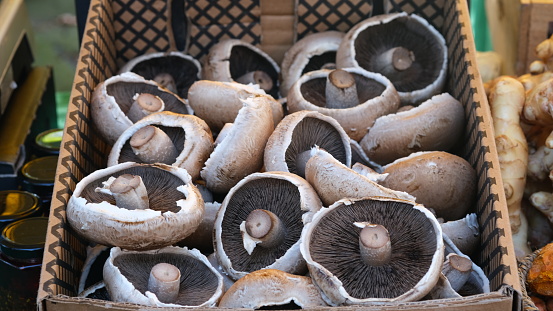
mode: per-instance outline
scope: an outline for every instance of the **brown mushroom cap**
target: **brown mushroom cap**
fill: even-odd
[[[289,88],[304,74],[311,71],[322,69],[333,69],[328,66],[335,66],[336,52],[345,33],[337,31],[324,31],[311,34],[300,39],[289,48],[285,54],[281,64],[281,74],[282,80],[280,86],[280,93],[283,97],[287,96]]]
[[[190,87],[188,95],[188,101],[197,116],[204,120],[214,132],[218,132],[228,123],[232,123],[236,118],[239,111],[243,106],[242,100],[251,97],[263,97],[266,101],[270,103],[273,115],[273,121],[276,126],[284,116],[283,105],[265,92],[254,85],[246,85],[234,82],[226,82],[202,80],[196,82]]]
[[[152,125],[163,130],[171,138],[171,142],[179,154],[168,164],[186,169],[194,181],[200,177],[200,171],[208,158],[214,147],[213,137],[211,131],[205,122],[201,119],[192,115],[186,115],[169,112],[160,112],[145,117],[128,128],[121,134],[111,149],[108,159],[107,165],[110,166],[125,162],[142,162],[135,153],[130,143],[134,134],[145,127]]]
[[[226,39],[220,41],[211,47],[202,67],[203,71],[202,75],[203,79],[210,80],[228,82],[236,82],[241,77],[250,72],[259,71],[266,73],[271,80],[272,86],[271,90],[264,90],[271,96],[278,99],[278,81],[280,69],[277,63],[267,54],[253,45],[239,39]]]
[[[323,206],[322,205],[314,189],[302,178],[294,174],[285,172],[267,172],[263,173],[254,173],[241,180],[226,196],[217,215],[214,234],[217,260],[230,277],[236,280],[251,272],[261,269],[269,268],[278,269],[289,273],[298,274],[305,272],[305,263],[299,251],[300,236],[303,225],[311,221],[312,215]],[[254,247],[249,255],[245,243],[254,240],[242,236],[246,234],[241,228],[251,212],[260,209],[269,211],[279,218],[284,232],[282,240],[268,248],[262,244]]]
[[[370,159],[382,165],[387,164],[399,158],[405,157],[412,153],[420,151],[449,151],[458,143],[464,132],[465,121],[464,106],[447,92],[439,95],[434,96],[418,106],[406,111],[385,115],[378,118],[365,136],[361,139],[360,144]]]
[[[98,84],[93,93],[91,105],[91,116],[97,131],[108,143],[113,144],[124,131],[134,123],[125,115],[132,105],[134,96],[141,93],[148,93],[158,96],[165,104],[165,111],[169,111],[182,114],[190,114],[191,110],[182,98],[160,86],[154,81],[145,79],[137,74],[130,72],[126,72],[109,78]]]
[[[134,58],[129,61],[120,69],[119,73],[128,72],[133,72],[143,77],[148,80],[153,80],[163,85],[157,78],[164,74],[169,74],[175,89],[174,91],[167,87],[165,88],[185,99],[187,98],[189,88],[193,83],[201,78],[201,66],[200,62],[191,56],[179,51],[171,51],[169,52],[162,52],[148,53]]]
[[[290,172],[304,177],[302,172],[298,171],[297,164],[297,156],[303,152],[311,150],[315,145],[330,153],[342,163],[347,166],[351,166],[351,148],[349,142],[349,138],[346,133],[337,121],[316,111],[309,111],[305,110],[289,114],[279,123],[270,137],[265,148],[264,159],[264,163],[266,171],[279,171]]]
[[[307,263],[313,281],[323,293],[323,299],[332,306],[345,305],[366,305],[387,302],[412,301],[420,299],[431,290],[438,280],[444,256],[443,242],[441,229],[437,220],[428,209],[411,201],[378,197],[370,197],[356,200],[341,200],[332,205],[317,212],[310,223],[305,226],[302,235],[301,252]],[[355,223],[378,224],[384,226],[389,232],[392,254],[388,263],[376,266],[368,265],[363,261],[359,244],[359,235],[362,229]]]
[[[407,157],[399,159],[389,164],[384,167],[384,174],[389,174],[381,184],[387,188],[406,192],[416,197],[416,201],[426,207],[434,210],[437,216],[447,221],[460,219],[473,209],[476,196],[476,171],[465,159],[447,152],[435,151],[413,153]]]
[[[78,233],[92,242],[109,246],[118,246],[126,249],[141,250],[158,248],[173,244],[183,239],[192,233],[198,226],[204,214],[204,203],[198,190],[192,183],[190,175],[183,169],[161,164],[150,165],[131,162],[126,162],[95,171],[81,180],[76,186],[67,206],[67,219],[72,228]],[[141,210],[129,210],[116,206],[114,197],[95,190],[109,183],[116,177],[125,174],[141,176],[148,193],[149,208]]]
[[[235,120],[233,125],[222,141],[218,143],[214,150],[206,162],[204,167],[200,173],[202,178],[206,183],[206,187],[214,193],[226,193],[243,178],[251,173],[259,171],[263,165],[263,154],[266,143],[274,128],[270,104],[262,97],[247,98],[243,102],[244,106],[240,110]]]
[[[339,200],[346,198],[359,198],[371,196],[378,196],[396,198],[415,201],[414,197],[407,193],[386,188],[364,176],[349,168],[335,159],[332,155],[325,151],[318,148],[312,148],[311,156],[306,165],[306,179],[318,193],[321,200],[326,207]]]
[[[409,15],[404,12],[399,13],[383,14],[371,17],[359,23],[348,31],[337,51],[336,60],[337,68],[361,67],[369,71],[382,73],[391,80],[400,96],[402,104],[416,104],[429,98],[433,95],[442,92],[447,72],[447,49],[445,41],[442,35],[423,18],[413,14]],[[381,56],[387,51],[397,47],[402,47],[407,49],[413,60],[407,69],[387,71],[381,69],[382,65]]]
[[[309,72],[303,75],[290,89],[287,98],[287,105],[290,113],[302,110],[316,111],[333,118],[338,122],[352,139],[358,141],[366,134],[369,127],[373,125],[374,121],[380,116],[395,112],[399,107],[399,97],[394,87],[388,79],[381,74],[369,72],[361,68],[345,68],[344,70],[353,75],[360,104],[353,107],[340,109],[327,107],[325,95],[326,85],[327,78],[332,71],[323,69]]]
[[[290,274],[276,269],[264,269],[251,272],[233,284],[224,294],[219,303],[218,307],[225,308],[241,308],[258,309],[262,307],[275,306],[280,306],[292,303],[302,308],[318,307],[327,305],[322,298],[319,291],[312,281],[310,277]]]
[[[197,250],[170,246],[161,249],[139,252],[122,250],[117,247],[113,248],[109,257],[105,264],[103,273],[106,286],[113,301],[118,302],[128,302],[151,306],[172,307],[214,307],[223,293],[223,279],[219,272],[210,264],[206,257]],[[148,280],[151,269],[158,263],[168,263],[180,269],[180,287],[175,303],[167,303],[161,302],[156,295],[148,290]]]

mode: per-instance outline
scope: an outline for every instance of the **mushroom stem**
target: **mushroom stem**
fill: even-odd
[[[475,252],[479,245],[480,241],[480,235],[479,226],[476,214],[472,213],[461,219],[446,222],[441,224],[443,234],[447,235],[459,250],[464,254],[471,256]]]
[[[162,99],[152,94],[146,93],[137,93],[133,98],[133,102],[127,113],[127,117],[133,122],[137,122],[144,117],[153,113],[162,111],[165,109],[165,105]]]
[[[138,157],[142,161],[146,163],[159,163],[170,164],[174,163],[178,155],[178,152],[170,137],[162,130],[151,125],[140,128],[135,134],[133,134],[129,142],[133,151]]]
[[[442,272],[446,277],[454,290],[457,291],[466,283],[469,278],[472,271],[472,261],[467,257],[459,255],[454,253],[447,254],[447,256],[442,268]]]
[[[388,230],[382,225],[363,222],[357,222],[353,224],[362,229],[359,236],[359,246],[362,260],[368,265],[375,266],[381,266],[386,264],[390,261],[391,255],[391,244]]]
[[[149,208],[149,201],[147,191],[141,177],[137,175],[123,174],[116,178],[110,185],[109,189],[116,201],[116,205],[120,208],[124,208],[129,210],[140,209],[145,209]]]
[[[157,83],[171,92],[176,94],[177,90],[177,89],[175,81],[172,75],[168,73],[159,73],[152,79]]]
[[[331,71],[327,77],[325,92],[326,102],[326,107],[333,109],[341,109],[354,107],[359,105],[359,99],[357,93],[356,84],[353,75],[346,71],[341,69],[338,69]]]
[[[158,263],[151,269],[148,281],[147,290],[155,294],[160,302],[169,303],[175,302],[178,296],[180,288],[180,280],[181,274],[179,269],[174,265],[166,263]]]
[[[296,159],[296,174],[305,179],[305,171],[308,160],[310,159],[312,155],[311,153],[312,153],[311,149],[310,149],[297,154]]]
[[[257,209],[250,212],[243,225],[245,231],[243,236],[245,248],[250,255],[257,244],[262,247],[267,248],[271,248],[283,242],[285,235],[285,230],[278,216],[267,210]]]
[[[378,64],[377,71],[386,74],[406,70],[411,67],[412,64],[415,60],[415,56],[413,52],[403,47],[395,47],[388,50],[377,57],[375,64]]]
[[[273,87],[273,82],[270,76],[265,72],[258,70],[256,71],[252,71],[245,74],[235,79],[236,82],[244,84],[256,84],[260,86],[260,88],[266,91],[270,91]]]

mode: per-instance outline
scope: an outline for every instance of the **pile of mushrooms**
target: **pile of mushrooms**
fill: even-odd
[[[420,17],[403,13],[371,17],[346,33],[331,31],[304,37],[286,53],[281,67],[260,49],[239,39],[218,41],[206,57],[198,61],[181,52],[152,53],[129,61],[118,74],[100,83],[94,93],[91,115],[99,135],[112,146],[105,166],[80,180],[67,206],[67,219],[72,228],[98,250],[112,249],[104,264],[103,279],[86,280],[90,270],[89,264],[83,271],[80,293],[118,302],[167,307],[220,307],[237,308],[338,306],[459,297],[489,290],[489,282],[470,258],[478,244],[478,224],[474,212],[476,173],[469,163],[454,153],[464,130],[464,104],[441,90],[447,64],[443,37]],[[438,54],[429,65],[425,51],[436,47]],[[361,50],[377,43],[382,45],[368,50],[377,54],[365,56]],[[98,251],[91,252],[87,263],[95,261]],[[411,46],[417,40],[422,47]]]

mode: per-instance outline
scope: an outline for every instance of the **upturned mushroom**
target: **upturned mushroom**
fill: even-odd
[[[303,75],[290,88],[287,97],[287,106],[290,113],[302,110],[316,111],[336,119],[351,138],[358,141],[367,133],[367,129],[372,126],[375,120],[380,116],[395,112],[399,107],[400,103],[398,94],[390,81],[381,74],[370,72],[358,67],[332,70],[324,69],[309,72]]]
[[[374,196],[388,197],[414,201],[415,197],[405,192],[397,191],[384,187],[365,176],[342,164],[326,151],[315,147],[310,152],[310,156],[305,165],[305,178],[313,187],[317,192],[324,205],[328,206],[339,200],[346,198],[360,198]]]
[[[321,69],[336,69],[336,52],[345,34],[346,33],[330,30],[310,34],[299,40],[290,47],[285,54],[281,64],[281,77],[280,92],[281,96],[286,97],[289,89],[302,75],[308,72]]]
[[[326,302],[333,306],[348,305],[365,305],[389,302],[412,301],[419,300],[429,293],[438,280],[441,273],[444,251],[441,229],[437,220],[431,212],[423,206],[412,201],[378,197],[371,197],[353,200],[341,200],[327,208],[321,209],[303,229],[300,250],[306,261],[313,281],[320,289]]]
[[[316,111],[309,111],[305,110],[289,114],[279,123],[269,138],[264,153],[264,160],[265,170],[270,171],[281,171],[293,173],[305,178],[305,164],[313,147],[316,146],[328,152],[347,167],[351,167],[351,148],[349,142],[349,137],[337,121]]]
[[[169,112],[160,112],[145,117],[126,129],[119,137],[113,146],[108,157],[107,165],[112,166],[122,162],[153,163],[162,163],[184,168],[191,176],[194,181],[200,177],[200,171],[214,148],[214,142],[210,127],[201,119],[192,115],[186,115]]]
[[[253,85],[246,85],[234,82],[226,82],[203,80],[195,82],[190,88],[188,95],[188,102],[195,114],[206,122],[213,131],[217,133],[228,123],[232,123],[235,119],[243,105],[242,101],[250,97],[261,97],[270,104],[273,116],[273,121],[275,126],[280,122],[284,115],[283,105],[271,96],[266,94],[263,90]]]
[[[256,84],[268,94],[278,99],[278,91],[279,87],[278,82],[280,71],[278,64],[267,54],[255,46],[249,43],[239,39],[226,39],[218,42],[211,47],[208,54],[204,59],[204,63],[202,67],[203,71],[202,75],[203,79],[210,80],[228,82],[236,82],[244,84]]]
[[[383,165],[390,163],[399,158],[405,157],[415,152],[422,151],[449,151],[457,145],[464,132],[465,121],[464,108],[462,104],[448,93],[434,96],[418,106],[406,111],[385,115],[378,118],[360,142],[363,149],[371,160]]]
[[[264,269],[252,272],[237,281],[225,292],[220,301],[218,307],[223,308],[238,308],[259,309],[263,307],[280,306],[284,306],[292,304],[301,308],[307,308],[327,306],[320,293],[310,277],[291,274],[275,269]]]
[[[223,279],[220,274],[198,250],[168,246],[164,248],[142,252],[121,250],[118,246],[112,249],[109,257],[104,266],[103,272],[104,280],[112,301],[134,303],[150,306],[171,307],[215,307],[223,293]]]
[[[204,203],[198,190],[192,183],[190,175],[183,169],[162,164],[138,164],[131,161],[95,171],[78,182],[67,206],[67,219],[72,228],[80,235],[92,242],[108,246],[117,246],[131,250],[143,250],[159,248],[176,243],[194,232],[200,223],[204,213]]]
[[[218,213],[215,223],[214,235],[217,259],[225,272],[232,278],[237,280],[251,272],[262,269],[277,269],[294,274],[300,274],[306,271],[305,263],[299,251],[300,236],[303,226],[311,221],[313,214],[320,209],[322,205],[314,189],[302,178],[294,174],[285,172],[266,172],[264,173],[254,173],[241,180],[226,196]]]
[[[152,80],[148,80],[132,72],[128,72],[113,76],[98,84],[93,93],[91,104],[91,116],[97,131],[109,144],[113,144],[124,131],[134,123],[147,115],[162,111],[169,111],[182,114],[191,114],[191,111],[186,102],[177,95],[169,91]]]
[[[274,126],[270,104],[263,97],[255,97],[243,99],[243,106],[239,111],[237,116],[232,125],[224,135],[220,133],[216,141],[216,147],[206,162],[200,174],[208,189],[215,193],[226,193],[244,177],[261,169],[263,165],[263,155],[266,144],[269,137],[274,130]]]
[[[459,219],[473,211],[476,195],[476,170],[464,159],[451,153],[439,151],[415,152],[407,157],[401,158],[385,166],[383,173],[390,174],[381,182],[382,186],[392,189],[406,192],[416,197],[416,202],[435,211],[437,217],[442,218],[447,221]]]
[[[391,81],[399,94],[402,104],[417,104],[436,94],[441,93],[445,83],[448,63],[446,42],[441,34],[423,18],[416,15],[402,12],[377,15],[362,21],[348,31],[337,51],[336,60],[337,68],[361,67],[369,71],[381,73]]]
[[[186,100],[189,87],[196,81],[201,79],[201,63],[193,57],[179,51],[171,51],[169,52],[159,52],[143,54],[130,60],[120,69],[119,73],[128,72],[133,72],[143,77],[148,80],[153,80],[170,91],[178,95]]]

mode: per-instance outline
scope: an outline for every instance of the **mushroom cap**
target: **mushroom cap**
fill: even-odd
[[[139,130],[146,126],[153,125],[161,129],[168,134],[178,151],[178,156],[175,158],[173,163],[166,163],[185,169],[191,176],[193,180],[197,180],[200,176],[200,171],[214,148],[214,143],[213,136],[209,127],[203,120],[193,115],[186,115],[169,112],[158,112],[145,117],[126,129],[119,137],[111,149],[108,159],[107,165],[112,166],[124,162],[141,162],[139,158],[135,155],[129,142],[132,136]]]
[[[402,104],[416,104],[429,98],[433,95],[440,93],[444,86],[447,73],[447,49],[445,40],[442,35],[423,18],[413,14],[409,15],[404,12],[373,16],[357,24],[348,31],[337,51],[336,60],[337,68],[360,67],[373,72],[378,72],[375,67],[376,56],[381,54],[387,50],[402,45],[414,53],[415,60],[410,68],[395,75],[386,76],[391,80],[400,96]]]
[[[313,148],[311,152],[311,158],[307,161],[305,178],[313,187],[317,192],[321,200],[325,206],[329,206],[339,200],[346,198],[359,198],[373,196],[389,197],[415,201],[414,197],[407,193],[386,188],[373,181],[367,177],[360,174],[336,160],[333,156],[326,151],[318,148]]]
[[[186,99],[188,94],[188,89],[193,83],[201,78],[201,66],[200,62],[191,56],[179,51],[171,51],[169,52],[159,52],[143,54],[128,61],[119,71],[119,73],[128,72],[133,72],[143,77],[148,80],[153,80],[159,73],[169,73],[175,82],[178,95],[182,98]]]
[[[278,99],[278,81],[280,69],[277,63],[266,53],[252,44],[239,39],[226,39],[220,41],[211,47],[202,67],[203,72],[202,75],[203,79],[210,80],[228,82],[233,82],[239,77],[251,71],[259,70],[263,71],[269,75],[273,82],[273,88],[266,93]]]
[[[178,243],[178,246],[185,246],[189,248],[194,248],[200,250],[203,254],[213,252],[213,244],[214,246],[213,235],[214,225],[217,213],[222,203],[214,202],[205,202],[205,212],[201,222],[196,230],[190,235],[183,240]]]
[[[269,102],[263,97],[254,97],[243,100],[243,106],[240,110],[233,124],[225,138],[217,145],[206,162],[204,167],[200,173],[208,189],[215,193],[226,193],[243,178],[251,173],[259,171],[263,165],[263,152],[268,139],[274,129],[274,125],[272,115],[272,111]]]
[[[266,171],[282,171],[297,174],[296,165],[296,158],[301,152],[309,150],[316,145],[330,153],[343,164],[349,167],[351,166],[351,146],[349,143],[349,137],[337,121],[333,118],[325,115],[316,111],[304,110],[292,113],[283,118],[269,138],[265,148],[264,159],[264,163]]]
[[[340,124],[351,138],[358,141],[364,136],[377,118],[383,115],[395,112],[399,107],[400,104],[399,97],[393,85],[387,78],[380,74],[367,71],[361,68],[344,68],[344,70],[352,74],[354,77],[360,104],[351,108],[337,109],[324,107],[326,102],[325,97],[326,79],[331,70],[323,69],[309,72],[303,75],[293,85],[289,90],[287,98],[287,106],[290,113],[296,112],[302,110],[316,111],[333,118]]]
[[[271,306],[285,305],[289,303],[294,303],[303,309],[312,307],[327,306],[322,298],[320,293],[310,277],[290,274],[276,269],[264,269],[252,272],[235,282],[225,293],[221,298],[218,307],[223,308],[241,308],[258,309],[262,307]]]
[[[111,77],[97,85],[93,93],[91,105],[91,116],[96,128],[99,133],[109,144],[113,144],[124,131],[134,123],[125,115],[133,103],[133,96],[138,93],[149,93],[157,96],[161,98],[165,104],[165,110],[183,114],[190,114],[191,110],[182,98],[160,86],[156,82],[151,80],[147,80],[141,76],[131,72],[127,72]]]
[[[332,306],[345,305],[365,305],[389,302],[412,301],[422,298],[431,290],[441,274],[441,269],[444,256],[444,247],[440,225],[432,213],[421,205],[411,201],[378,197],[370,197],[354,200],[341,200],[327,208],[321,209],[303,229],[300,250],[306,261],[313,281],[323,293],[323,299]],[[364,222],[382,225],[388,229],[392,251],[390,262],[381,266],[373,266],[365,264],[361,257],[359,246],[359,234],[361,229],[354,225],[355,222]]]
[[[272,110],[274,124],[277,125],[284,116],[283,105],[255,85],[247,85],[235,82],[226,82],[203,80],[195,82],[190,88],[188,95],[188,102],[196,115],[205,121],[214,132],[218,132],[223,128],[226,123],[232,123],[235,119],[239,111],[243,106],[242,100],[251,97],[262,97],[269,102]]]
[[[344,32],[330,30],[310,34],[297,41],[287,50],[281,63],[281,76],[280,93],[283,97],[287,96],[288,91],[293,84],[304,74],[310,71],[321,69],[325,65],[329,63],[335,63],[336,57],[336,52],[345,34]]]
[[[210,264],[205,255],[201,254],[198,250],[169,246],[161,249],[140,252],[123,250],[117,247],[112,249],[109,257],[104,266],[103,273],[106,287],[113,301],[134,303],[151,306],[170,307],[215,307],[223,292],[223,279],[219,272]],[[149,275],[152,267],[158,263],[168,263],[177,267],[181,272],[181,279],[178,297],[175,303],[164,303],[159,300],[156,295],[147,289]]]
[[[132,162],[126,162],[93,172],[78,182],[67,206],[67,219],[72,228],[78,233],[92,242],[109,246],[118,246],[122,248],[133,250],[142,250],[159,248],[173,244],[183,239],[195,231],[200,223],[204,213],[204,203],[198,190],[192,183],[190,175],[182,168],[161,164],[140,164]],[[107,181],[111,176],[116,177],[126,173],[141,176],[149,196],[150,208],[142,210],[130,210],[117,207],[112,196],[95,191],[97,187],[102,187],[102,183]]]
[[[458,143],[464,132],[465,122],[464,106],[447,92],[433,97],[416,107],[409,110],[386,115],[379,117],[360,142],[360,144],[370,159],[382,165],[390,163],[399,158],[405,157],[414,152],[423,151],[449,151]]]
[[[216,255],[219,263],[229,276],[236,280],[251,272],[262,269],[277,269],[294,274],[299,274],[306,271],[305,263],[299,251],[300,235],[303,226],[311,221],[313,214],[320,209],[322,205],[314,189],[302,178],[294,174],[285,172],[265,172],[248,175],[232,188],[225,198],[217,215],[214,233]],[[246,220],[250,212],[257,209],[262,209],[270,211],[279,217],[286,231],[284,242],[272,248],[255,247],[250,256],[244,248],[240,227],[241,223]]]
[[[442,218],[447,221],[460,219],[473,209],[475,204],[477,178],[475,169],[465,159],[450,153],[439,151],[427,151],[414,153],[407,157],[401,158],[385,166],[383,173],[389,174],[381,184],[387,188],[406,192],[416,197],[417,202],[435,211],[437,217]]]

